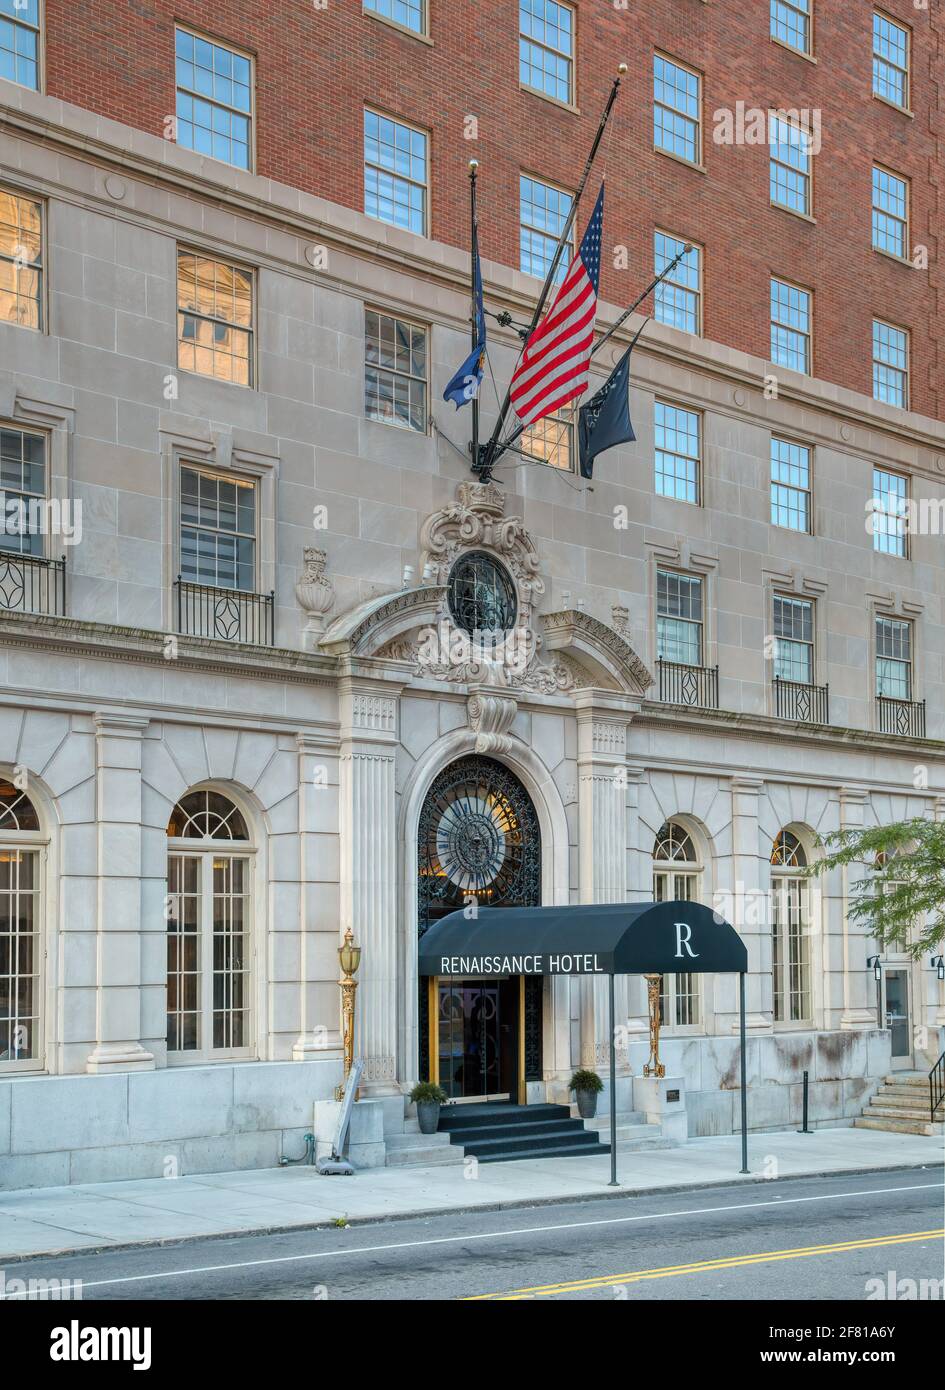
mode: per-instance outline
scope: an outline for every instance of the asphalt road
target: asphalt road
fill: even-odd
[[[6,1265],[6,1278],[82,1280],[82,1300],[441,1300],[514,1298],[544,1300],[829,1300],[876,1301],[900,1280],[943,1280],[943,1170],[930,1169],[741,1185],[668,1195],[640,1196],[353,1226],[346,1228],[193,1242],[172,1246],[47,1258]]]

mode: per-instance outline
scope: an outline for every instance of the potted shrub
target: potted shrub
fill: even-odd
[[[448,1100],[447,1095],[439,1085],[429,1082],[420,1082],[414,1086],[410,1094],[410,1101],[416,1105],[420,1132],[426,1135],[434,1134],[437,1130],[441,1106]]]
[[[603,1082],[597,1073],[588,1069],[579,1069],[574,1072],[569,1084],[569,1089],[575,1093],[579,1114],[585,1120],[594,1118],[597,1107],[597,1097],[603,1089]]]

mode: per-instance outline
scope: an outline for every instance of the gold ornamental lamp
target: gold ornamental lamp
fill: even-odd
[[[644,1077],[654,1076],[661,1079],[665,1074],[665,1067],[659,1056],[660,1020],[660,996],[661,974],[648,973],[643,976],[647,983],[649,1014],[650,1057],[642,1069]]]
[[[354,942],[352,929],[350,925],[345,929],[343,944],[337,949],[342,976],[339,982],[342,996],[342,1013],[344,1066],[343,1081],[336,1089],[336,1099],[341,1099],[353,1064],[354,1038],[355,998],[357,982],[352,978],[358,971],[361,960],[362,948]]]

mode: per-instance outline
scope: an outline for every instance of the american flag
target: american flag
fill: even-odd
[[[573,259],[554,301],[528,340],[510,385],[511,402],[522,424],[527,426],[557,410],[583,393],[588,383],[589,361],[593,344],[600,266],[604,188],[603,184],[578,252]]]

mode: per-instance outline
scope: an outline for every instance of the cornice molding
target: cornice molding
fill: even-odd
[[[694,729],[702,733],[725,735],[736,734],[763,738],[768,741],[782,743],[786,740],[797,743],[823,747],[850,748],[860,751],[864,746],[878,752],[886,752],[908,758],[917,753],[927,753],[939,758],[945,757],[945,740],[901,738],[866,729],[841,726],[817,726],[786,722],[769,716],[722,710],[694,709],[645,700],[634,724],[645,727]]]

